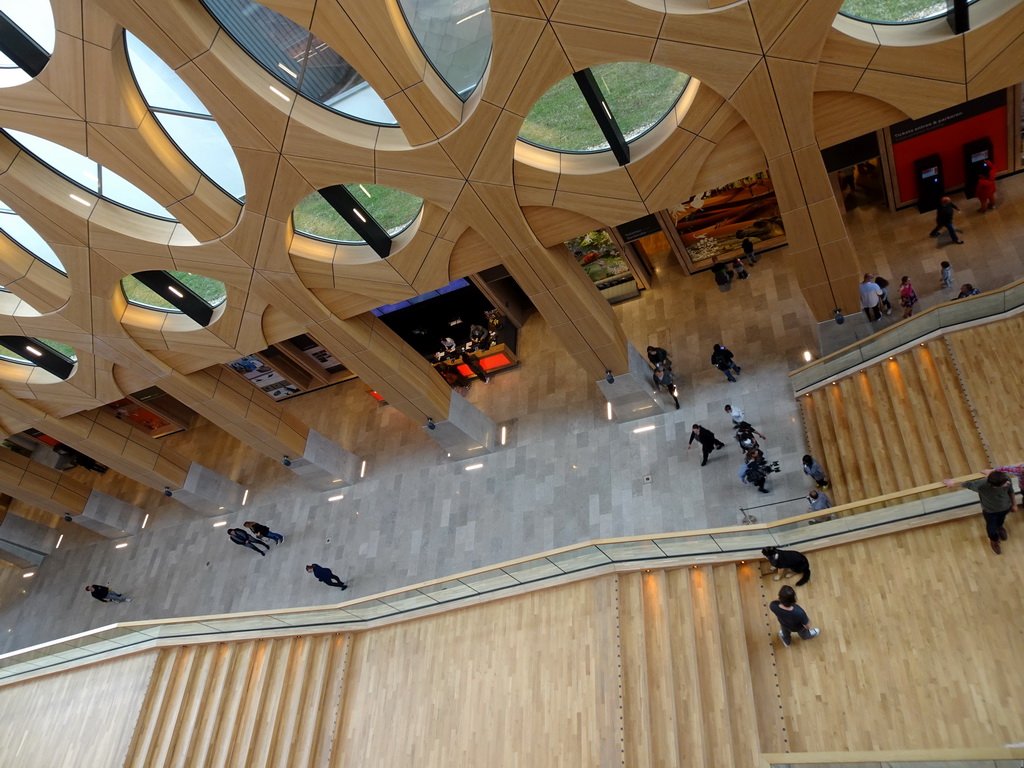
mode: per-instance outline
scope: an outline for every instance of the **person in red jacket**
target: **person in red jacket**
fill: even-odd
[[[997,190],[995,182],[995,173],[994,168],[991,163],[986,161],[983,166],[978,179],[975,192],[980,204],[979,213],[985,213],[996,208],[996,194]]]

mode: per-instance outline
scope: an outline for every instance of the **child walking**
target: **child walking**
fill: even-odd
[[[941,289],[949,288],[952,284],[952,270],[951,263],[947,261],[943,261],[941,264]]]
[[[914,305],[918,302],[918,298],[910,280],[908,276],[901,277],[900,294],[900,303],[903,308],[903,318],[908,318],[912,316]]]

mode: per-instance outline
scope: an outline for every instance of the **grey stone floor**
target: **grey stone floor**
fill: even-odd
[[[632,342],[641,350],[650,342],[670,348],[681,385],[681,410],[624,425],[608,422],[596,384],[585,379],[538,316],[532,316],[520,336],[521,367],[473,387],[467,398],[497,421],[511,423],[509,445],[484,458],[482,470],[466,471],[466,462],[451,462],[425,432],[391,408],[373,405],[356,381],[296,399],[310,424],[368,460],[368,475],[336,502],[308,489],[280,467],[263,472],[248,508],[226,518],[232,526],[256,518],[287,537],[264,558],[229,542],[223,530],[181,511],[160,516],[124,550],[90,536],[56,552],[27,580],[17,568],[0,569],[0,652],[116,622],[326,604],[376,593],[597,538],[681,531],[738,524],[743,506],[771,502],[754,513],[764,522],[804,512],[808,485],[799,468],[806,437],[786,373],[802,364],[803,350],[819,350],[818,334],[782,248],[765,256],[746,279],[719,293],[707,273],[688,278],[668,255],[656,263],[652,289],[615,309]],[[923,307],[945,298],[936,285],[941,246],[928,237],[929,215],[857,208],[847,217],[859,251],[873,254],[881,274],[913,273]],[[1022,275],[1022,238],[1016,231],[1012,191],[1024,185],[1018,177],[1003,182],[1001,209],[986,216],[967,216],[967,245],[957,251],[957,281],[973,281],[985,290]],[[728,402],[741,407],[768,439],[763,445],[769,458],[781,461],[783,473],[772,476],[772,494],[761,496],[735,478],[741,456],[722,408]],[[714,430],[728,444],[701,469],[699,449],[686,450],[690,424],[697,421]],[[734,350],[745,371],[733,385],[707,363],[712,345],[720,340]],[[353,587],[345,593],[317,583],[302,567],[311,561],[329,565]],[[89,583],[104,583],[135,598],[127,605],[97,603],[82,590]],[[857,325],[853,318],[841,328],[855,340]],[[636,434],[634,428],[653,423],[654,431]]]

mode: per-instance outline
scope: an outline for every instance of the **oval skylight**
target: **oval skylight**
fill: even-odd
[[[225,283],[201,275],[178,271],[167,271],[163,273],[170,277],[170,284],[183,284],[196,294],[212,308],[221,305],[226,299],[227,293]],[[121,280],[122,289],[128,302],[141,307],[163,311],[180,313],[182,310],[144,284],[135,275],[128,275]]]
[[[357,204],[392,238],[406,229],[415,219],[421,210],[423,202],[421,198],[393,188],[369,184],[345,184],[345,188]],[[315,192],[302,200],[293,210],[293,225],[297,231],[327,240],[344,243],[359,243],[366,242],[320,192]]]
[[[921,22],[945,16],[948,11],[948,0],[846,0],[840,8],[840,14],[871,23],[894,24],[904,24]],[[969,0],[967,4],[971,4],[977,0]]]
[[[470,96],[482,77],[490,56],[492,40],[489,0],[400,0],[400,4],[410,29],[428,60],[453,91],[464,101]]]
[[[288,89],[332,110],[361,121],[384,125],[397,125],[396,121],[383,101],[361,75],[336,52],[308,30],[269,8],[251,0],[203,0],[208,10],[239,45]],[[286,94],[273,89],[282,97],[291,100]]]
[[[126,30],[125,36],[128,59],[139,90],[157,120],[172,140],[198,169],[229,194],[240,200],[244,198],[245,190],[241,171],[232,148],[219,126],[208,111],[179,76],[135,36]]]
[[[77,356],[72,347],[63,343],[35,337],[0,335],[0,359],[18,364],[38,367],[62,380],[68,379],[74,373]]]
[[[90,159],[58,144],[23,132],[10,129],[2,129],[6,134],[43,163],[81,187],[119,205],[159,218],[176,221],[174,217],[147,194],[113,172]]]
[[[62,273],[67,274],[66,269],[51,247],[39,234],[12,209],[0,200],[0,229],[11,239],[36,258]]]
[[[4,36],[9,38],[0,48],[0,87],[11,87],[27,82],[35,77],[45,66],[54,49],[56,31],[49,0],[0,0],[0,10],[10,22],[12,26],[5,25]]]
[[[689,76],[676,70],[648,63],[618,62],[591,68],[610,118],[617,123],[627,143],[640,137],[663,119],[678,101],[689,81]],[[553,86],[538,100],[525,119],[519,134],[519,138],[536,145],[557,151],[583,153],[609,150],[609,144],[574,77],[570,75]]]

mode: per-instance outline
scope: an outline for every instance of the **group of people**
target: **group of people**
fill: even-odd
[[[647,356],[650,363],[654,367],[652,378],[655,392],[667,392],[673,399],[676,409],[680,409],[680,403],[678,397],[678,388],[672,372],[672,362],[667,351],[663,348],[650,345],[647,348]],[[722,344],[715,344],[711,357],[711,365],[724,372],[728,381],[735,383],[736,379],[733,373],[740,373],[742,369],[735,363],[733,353]]]
[[[248,531],[241,528],[228,528],[227,532],[229,539],[234,543],[252,550],[264,557],[270,548],[264,539],[269,539],[279,546],[284,540],[284,536],[271,530],[264,524],[253,521],[248,521],[243,524]],[[328,567],[313,563],[305,566],[306,572],[312,574],[319,581],[327,585],[346,590],[349,586],[343,581]],[[84,588],[95,599],[105,602],[129,603],[132,599],[112,590],[107,586],[93,584]]]
[[[892,304],[889,297],[889,282],[885,278],[869,273],[865,273],[859,288],[861,307],[870,323],[881,319],[883,307],[886,315],[892,314]],[[909,276],[902,276],[899,288],[899,303],[903,310],[903,318],[908,318],[912,316],[915,306],[918,302],[918,298]]]

